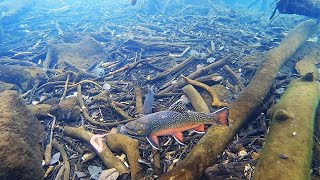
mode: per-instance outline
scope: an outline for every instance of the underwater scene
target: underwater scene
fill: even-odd
[[[0,0],[0,180],[141,180],[171,180],[201,179],[208,180],[291,180],[320,179],[320,111],[318,107],[320,96],[319,78],[320,68],[320,0],[103,0]]]

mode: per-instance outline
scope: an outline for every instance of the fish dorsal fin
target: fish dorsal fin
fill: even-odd
[[[187,110],[185,102],[183,100],[179,100],[177,101],[173,104],[170,106],[169,110],[171,111],[175,111],[181,113],[185,113],[189,110]]]

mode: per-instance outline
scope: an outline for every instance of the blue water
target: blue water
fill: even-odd
[[[109,26],[116,26],[120,25],[133,28],[136,24],[141,23],[150,22],[154,19],[156,24],[163,25],[171,18],[188,15],[216,17],[217,16],[224,16],[223,11],[228,11],[233,10],[239,19],[237,14],[241,11],[248,13],[254,13],[253,17],[259,22],[259,18],[264,12],[266,17],[269,16],[272,10],[271,1],[257,2],[253,0],[249,1],[226,0],[226,1],[219,0],[205,1],[184,0],[168,1],[156,1],[138,0],[134,6],[127,0],[120,1],[104,0],[83,0],[79,1],[73,0],[47,0],[41,1],[19,0],[2,0],[0,4],[0,57],[7,56],[18,59],[31,61],[36,63],[39,59],[43,59],[47,43],[51,41],[55,41],[59,35],[57,25],[65,32],[79,32],[83,33],[106,32],[108,31],[118,35],[122,33],[119,29]],[[220,7],[227,8],[222,11],[217,13],[213,10]],[[35,52],[41,53],[35,58]],[[249,19],[241,19],[245,22]]]

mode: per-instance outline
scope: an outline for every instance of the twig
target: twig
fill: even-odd
[[[55,138],[53,138],[52,143],[54,148],[56,148],[61,154],[64,164],[64,180],[69,180],[70,170],[70,163],[69,163],[67,154],[62,145],[61,146]]]
[[[59,104],[61,104],[65,97],[67,92],[69,80],[70,80],[70,74],[68,74],[67,77],[65,84],[63,95],[61,97]]]
[[[205,84],[188,78],[184,76],[182,76],[183,79],[190,84],[200,87],[204,89],[209,93],[212,98],[212,102],[211,105],[215,107],[221,107],[228,106],[228,103],[221,102],[214,90],[209,86]]]
[[[224,65],[223,67],[228,73],[236,82],[239,86],[241,90],[242,91],[245,87],[245,86],[242,82],[240,78],[228,65]]]

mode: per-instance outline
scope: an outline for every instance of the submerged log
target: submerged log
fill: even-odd
[[[223,152],[233,138],[240,127],[247,122],[250,117],[255,114],[257,109],[261,106],[263,101],[270,89],[279,70],[282,65],[303,43],[308,37],[317,31],[316,22],[309,20],[300,24],[283,39],[279,46],[271,50],[266,56],[266,58],[262,64],[250,83],[234,102],[229,107],[229,119],[230,127],[212,126],[185,159],[180,162],[179,164],[166,174],[160,177],[159,179],[202,179],[204,172],[204,170],[215,162],[218,155]]]
[[[320,16],[320,1],[318,0],[302,0],[304,1],[298,0],[289,0],[291,1],[285,0],[280,0],[277,5],[277,7],[276,7],[279,12],[285,14],[295,14],[302,15],[315,18],[319,18]]]
[[[42,156],[41,147],[38,142],[42,142],[43,128],[37,119],[26,107],[23,101],[15,91],[5,91],[0,94],[0,163],[0,179],[10,179],[14,180],[23,179],[43,179],[44,171],[41,164]]]
[[[319,82],[314,81],[318,75],[318,71],[315,64],[320,55],[317,53],[318,49],[315,48],[295,65],[300,75],[302,75],[301,79],[292,81],[286,91],[281,98],[279,103],[276,105],[271,125],[262,154],[254,175],[256,179],[285,179],[310,179],[310,172],[312,160],[313,136],[314,122],[317,106],[319,102],[320,95]]]
[[[281,98],[280,102],[276,106],[269,132],[266,139],[266,143],[254,174],[255,179],[263,180],[264,179],[310,179],[310,172],[312,160],[313,136],[313,129],[315,114],[320,95],[319,83],[315,81],[311,81],[293,80],[290,84],[286,91]]]

